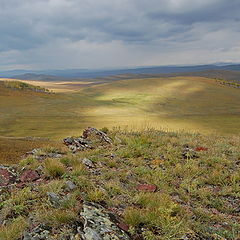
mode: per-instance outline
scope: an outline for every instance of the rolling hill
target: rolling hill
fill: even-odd
[[[0,135],[5,136],[12,136],[23,137],[28,136],[57,138],[73,134],[88,126],[92,125],[98,127],[108,126],[109,127],[117,126],[126,127],[137,129],[146,127],[165,128],[175,130],[181,130],[183,129],[198,132],[210,133],[233,134],[239,132],[240,128],[240,109],[238,104],[240,101],[239,89],[221,85],[214,79],[199,77],[187,77],[157,78],[142,78],[127,80],[116,81],[98,85],[84,86],[75,92],[48,94],[32,92],[19,91],[5,88],[1,85],[0,94]]]

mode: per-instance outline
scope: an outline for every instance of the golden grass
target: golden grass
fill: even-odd
[[[19,217],[12,223],[7,224],[9,225],[4,226],[0,226],[0,239],[9,240],[17,240],[23,237],[23,231],[27,228],[28,224],[26,220],[24,218],[20,217]]]
[[[45,170],[47,174],[48,175],[54,178],[57,178],[62,176],[66,171],[65,166],[57,159],[48,159],[46,160],[45,161]]]

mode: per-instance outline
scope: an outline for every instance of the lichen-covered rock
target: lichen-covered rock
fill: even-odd
[[[63,142],[72,152],[81,151],[88,149],[92,149],[93,147],[91,146],[91,142],[86,140],[81,137],[77,138],[69,137],[64,139],[63,138]]]
[[[113,222],[110,217],[106,210],[101,206],[96,204],[88,203],[84,203],[83,206],[83,210],[81,213],[82,218],[83,216],[84,222],[84,226],[82,230],[81,235],[84,240],[111,240],[115,239],[118,240],[126,240],[130,239],[127,233],[125,232],[117,226],[118,223]]]
[[[54,207],[59,207],[61,204],[61,199],[58,194],[57,194],[53,192],[48,192],[47,194],[49,198],[49,200],[52,204]]]
[[[77,188],[77,187],[72,181],[68,180],[67,182],[66,180],[65,186],[66,184],[66,189],[69,191],[71,191]]]
[[[92,138],[98,138],[101,142],[111,144],[112,142],[112,141],[107,135],[107,134],[95,128],[89,127],[83,131],[83,138],[87,139]]]
[[[103,132],[95,128],[89,127],[88,128],[84,130],[82,135],[81,137],[73,138],[75,137],[70,137],[63,139],[63,143],[74,153],[78,151],[83,151],[88,149],[92,149],[100,145],[110,145],[112,144],[112,140]]]
[[[31,232],[25,232],[23,238],[23,240],[48,240],[53,239],[50,236],[50,228],[44,225],[44,224],[40,224],[42,225],[39,225],[33,229],[32,228]]]
[[[82,163],[86,166],[90,168],[94,168],[94,164],[93,163],[90,159],[84,158],[83,160],[82,158]]]

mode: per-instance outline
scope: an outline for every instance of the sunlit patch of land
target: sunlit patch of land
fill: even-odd
[[[124,127],[142,128],[144,126],[150,126],[158,129],[163,128],[171,130],[177,130],[182,129],[190,131],[197,131],[207,133],[238,133],[240,129],[240,110],[237,103],[240,99],[239,90],[220,86],[212,79],[196,77],[176,77],[161,79],[157,78],[149,79],[136,79],[130,81],[126,80],[98,86],[93,88],[82,91],[94,92],[97,100],[104,104],[86,110],[84,113],[94,119],[95,118],[99,119],[98,123],[107,121],[109,125],[120,125]],[[79,108],[79,112],[85,109]]]
[[[100,128],[106,126],[110,128],[116,126],[134,129],[142,129],[148,127],[153,127],[157,129],[184,130],[194,132],[228,134],[235,134],[239,133],[240,127],[240,110],[239,106],[240,98],[239,89],[229,87],[220,85],[213,79],[198,77],[174,77],[170,78],[155,78],[122,80],[98,85],[88,85],[84,83],[79,87],[76,82],[49,83],[41,82],[41,87],[47,87],[47,84],[53,84],[52,89],[56,89],[58,85],[63,91],[53,94],[18,91],[7,89],[0,85],[0,136],[13,136],[22,137],[29,136],[44,137],[58,139],[68,135],[77,135],[84,128],[88,126],[94,126]],[[73,89],[71,91],[65,86],[69,86]]]

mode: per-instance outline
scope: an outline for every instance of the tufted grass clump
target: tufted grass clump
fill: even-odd
[[[107,198],[108,197],[105,191],[98,189],[94,189],[90,190],[87,194],[87,200],[91,202],[91,201],[94,202],[99,203],[105,201]]]
[[[183,218],[182,211],[181,207],[177,203],[173,202],[168,194],[150,193],[141,193],[135,197],[135,202],[140,208],[136,208],[131,207],[126,210],[124,216],[125,221],[131,226],[136,228],[143,225],[149,229],[154,228],[158,228],[160,232],[164,237],[164,239],[169,239],[171,236],[175,238],[180,237],[183,233],[187,231],[186,224],[186,219]],[[171,228],[168,227],[171,226]]]
[[[45,167],[46,173],[50,176],[54,178],[58,178],[62,176],[66,171],[65,166],[57,159],[46,159],[45,162]]]
[[[126,223],[133,227],[137,227],[141,224],[146,222],[145,216],[143,211],[135,207],[129,207],[129,208],[125,210],[124,215],[124,219]]]
[[[38,215],[39,220],[43,222],[49,226],[55,227],[59,227],[63,225],[69,225],[73,222],[79,219],[78,218],[77,212],[71,211],[72,210],[58,209],[50,209],[52,210],[47,209],[43,211]]]
[[[28,227],[28,224],[26,220],[22,217],[18,217],[11,222],[4,226],[0,226],[0,239],[3,240],[17,240],[22,238],[24,230]]]
[[[21,160],[19,164],[24,167],[26,167],[32,169],[36,169],[39,165],[39,163],[36,158],[35,158],[31,156],[30,156],[26,158]]]

